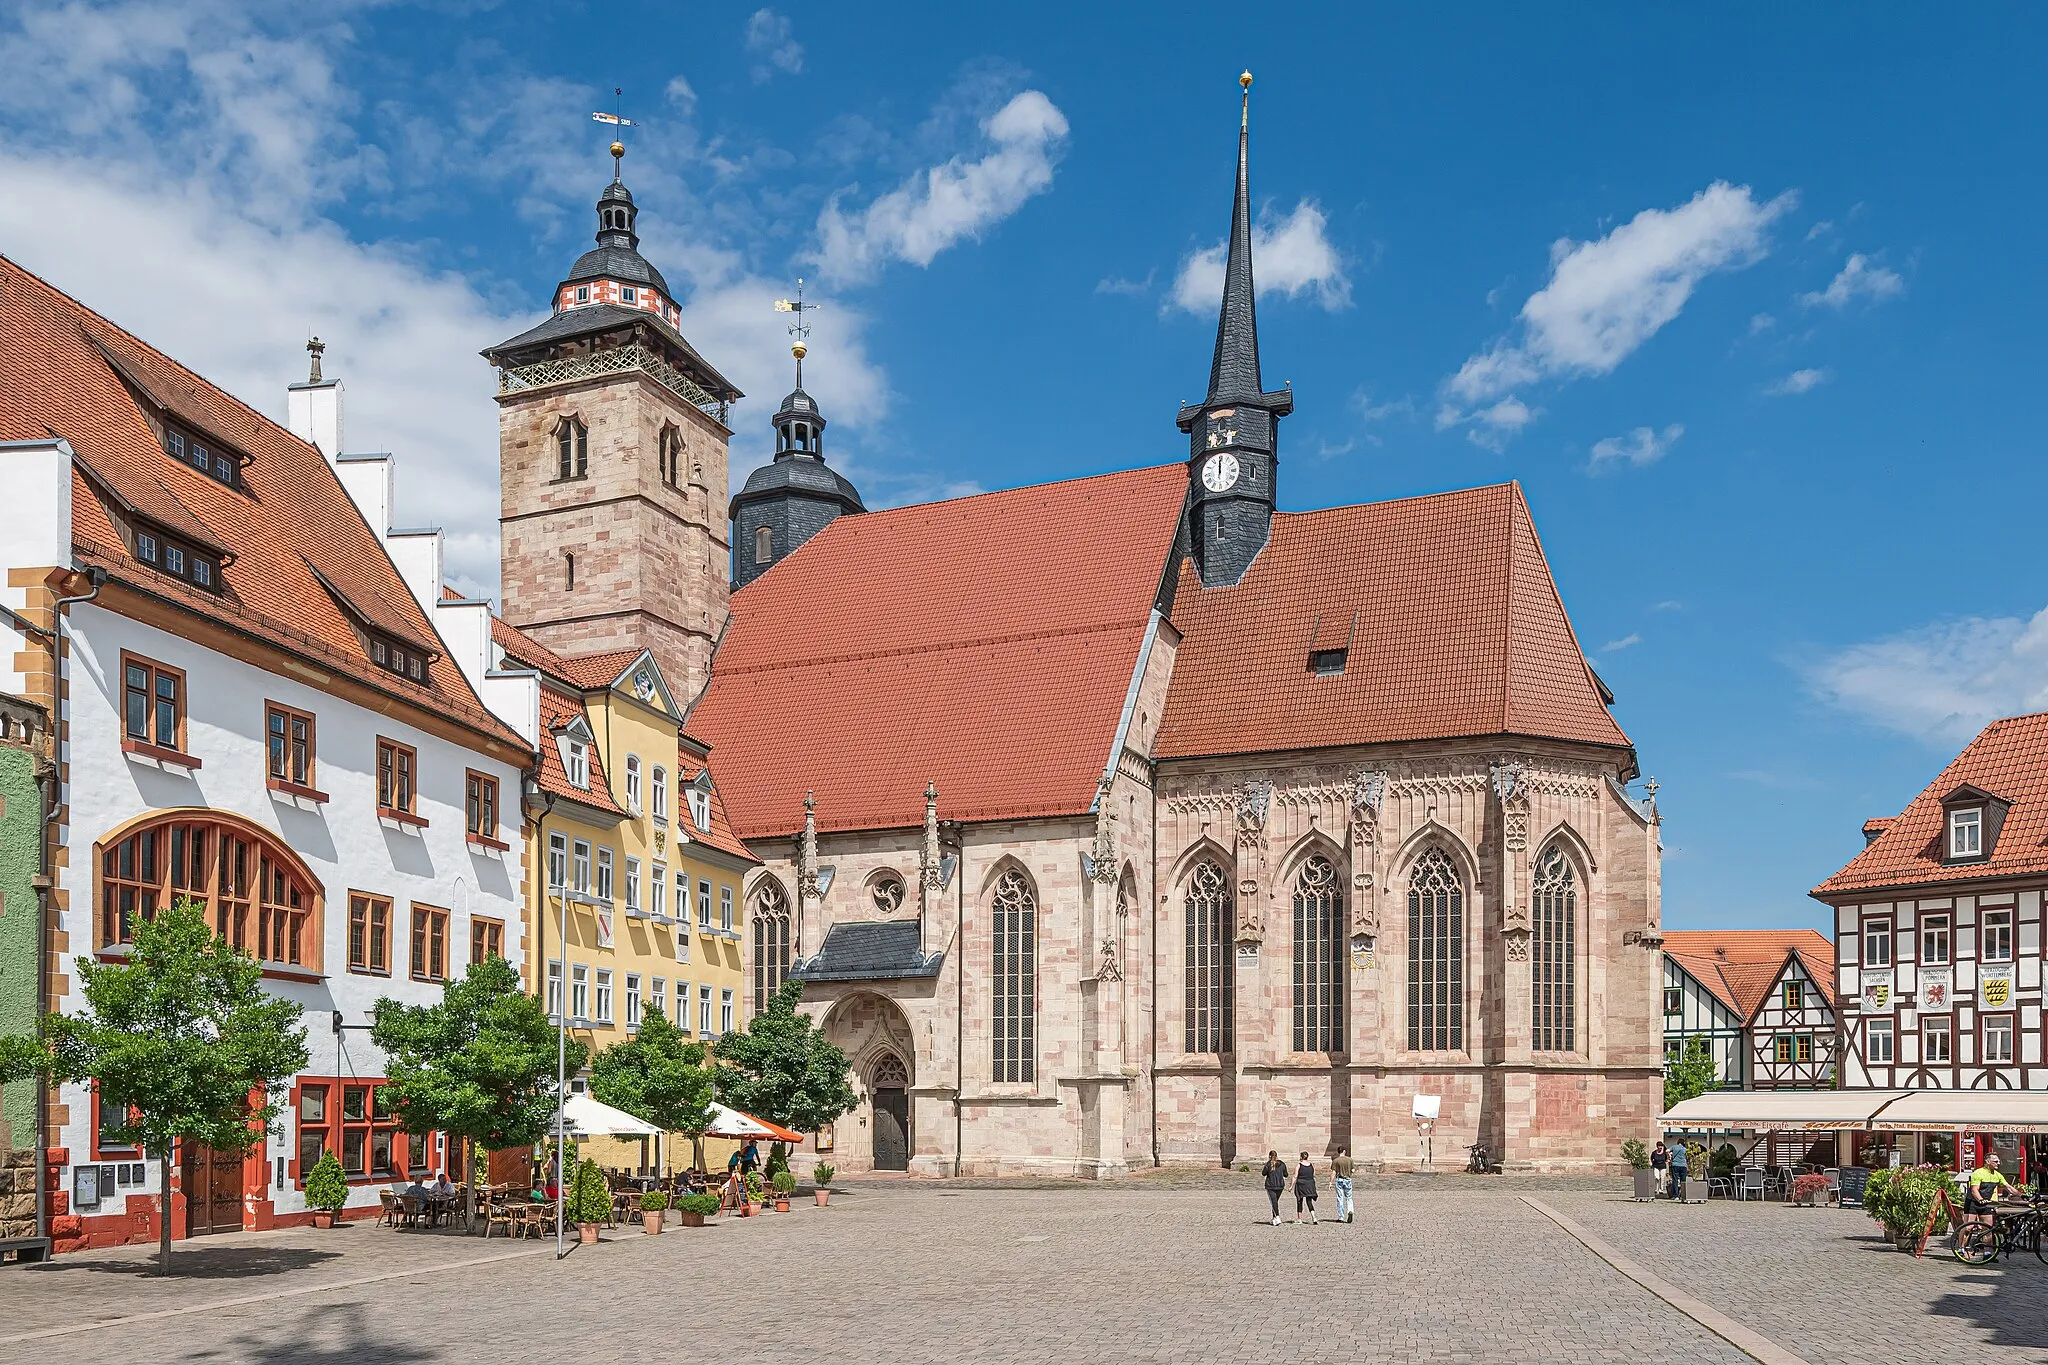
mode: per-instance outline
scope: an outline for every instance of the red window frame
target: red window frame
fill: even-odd
[[[503,849],[507,846],[498,839],[500,785],[497,778],[468,768],[465,777],[465,822],[468,838],[472,841]]]
[[[104,948],[131,943],[135,921],[151,919],[158,910],[185,896],[198,904],[220,937],[268,965],[319,971],[322,965],[318,886],[302,874],[267,833],[219,819],[159,818],[128,829],[120,839],[99,845],[97,946]]]
[[[265,730],[266,740],[266,758],[270,782],[295,789],[310,791],[317,789],[317,745],[316,720],[312,714],[275,702],[266,702]]]
[[[471,942],[470,961],[472,965],[491,957],[503,959],[504,922],[494,919],[473,916],[471,920]]]
[[[131,1143],[126,1144],[102,1142],[101,1137],[103,1126],[103,1106],[98,1083],[94,1081],[89,1088],[91,1099],[91,1148],[94,1159],[115,1158],[126,1160],[140,1159],[143,1155],[141,1144]],[[128,1111],[131,1118],[138,1112],[130,1105]]]
[[[450,911],[415,901],[411,907],[411,952],[410,973],[413,980],[439,982],[448,980],[448,946]]]
[[[393,903],[390,898],[352,891],[349,896],[348,969],[352,973],[388,976],[391,970],[391,922]]]
[[[389,814],[416,819],[418,762],[416,750],[412,747],[380,736],[377,741],[377,803],[380,814]]]
[[[432,1169],[429,1156],[437,1149],[433,1134],[413,1138],[402,1131],[383,1094],[390,1084],[383,1078],[301,1076],[292,1088],[292,1105],[297,1131],[297,1144],[291,1175],[300,1188],[324,1151],[333,1150],[342,1164],[344,1176],[352,1185],[381,1183]],[[308,1118],[308,1112],[317,1103],[320,1117]]]
[[[122,734],[126,745],[183,755],[186,751],[187,677],[185,671],[125,650],[121,654],[121,704]],[[169,734],[164,733],[167,715]]]

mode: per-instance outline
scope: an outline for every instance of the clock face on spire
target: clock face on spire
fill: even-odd
[[[1209,457],[1202,466],[1201,475],[1203,486],[1211,492],[1225,492],[1237,483],[1240,473],[1240,465],[1236,456],[1228,452],[1220,452]]]

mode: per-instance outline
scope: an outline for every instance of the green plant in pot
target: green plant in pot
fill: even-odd
[[[785,1167],[773,1173],[771,1184],[774,1195],[774,1205],[777,1212],[785,1213],[790,1211],[790,1198],[796,1187],[795,1176]]]
[[[1900,1250],[1913,1250],[1924,1232],[1934,1236],[1948,1230],[1947,1213],[1936,1213],[1939,1197],[1949,1184],[1949,1173],[1934,1165],[1879,1169],[1870,1178],[1864,1194],[1864,1210],[1881,1224]]]
[[[594,1244],[598,1239],[599,1228],[612,1214],[612,1196],[601,1171],[593,1159],[585,1159],[577,1167],[567,1193],[566,1204],[566,1219],[577,1227],[579,1241],[584,1245]]]
[[[684,1195],[675,1202],[675,1207],[680,1224],[685,1227],[703,1227],[706,1218],[713,1216],[719,1211],[720,1203],[718,1196],[708,1193]]]
[[[836,1169],[828,1163],[819,1162],[814,1168],[814,1181],[815,1185],[814,1196],[816,1205],[820,1207],[827,1206],[829,1199],[829,1188]]]
[[[1649,1150],[1641,1139],[1632,1137],[1621,1143],[1620,1153],[1623,1159],[1632,1168],[1633,1182],[1633,1198],[1644,1202],[1655,1198],[1654,1173],[1651,1169]]]
[[[764,1191],[764,1183],[759,1171],[747,1171],[743,1179],[743,1188],[745,1201],[742,1211],[742,1216],[750,1216],[762,1203]]]
[[[313,1220],[316,1227],[331,1227],[349,1199],[349,1188],[342,1168],[334,1152],[330,1150],[324,1152],[308,1176],[305,1185],[305,1201],[313,1211]]]
[[[662,1229],[670,1202],[669,1196],[661,1190],[650,1190],[641,1194],[639,1203],[642,1214],[644,1231],[649,1234],[658,1234]]]

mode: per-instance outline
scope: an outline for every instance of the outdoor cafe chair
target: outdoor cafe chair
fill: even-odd
[[[1761,1201],[1765,1193],[1765,1172],[1752,1168],[1743,1172],[1743,1178],[1739,1198],[1746,1200],[1753,1196]]]
[[[387,1189],[378,1190],[380,1198],[380,1211],[378,1222],[379,1226],[388,1225],[396,1228],[398,1219],[396,1197],[393,1192]]]
[[[1827,1202],[1839,1205],[1841,1189],[1840,1169],[1836,1167],[1825,1167],[1820,1172],[1828,1181],[1826,1196]]]
[[[1709,1176],[1707,1183],[1709,1199],[1717,1195],[1725,1199],[1736,1197],[1736,1183],[1731,1176]]]
[[[483,1210],[485,1223],[484,1238],[488,1240],[494,1228],[502,1229],[508,1237],[517,1237],[520,1232],[520,1218],[518,1209],[502,1198],[493,1198],[485,1204]]]

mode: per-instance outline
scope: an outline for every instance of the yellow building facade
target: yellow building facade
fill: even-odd
[[[651,653],[626,651],[571,658],[558,655],[499,622],[495,632],[503,667],[540,673],[539,766],[526,806],[526,981],[553,1019],[566,1019],[571,1034],[595,1054],[634,1035],[650,1011],[659,1009],[707,1046],[747,1023],[745,919],[740,902],[743,877],[758,862],[730,832],[709,768],[707,748],[683,732],[682,709]],[[673,1139],[660,1145],[602,1139],[586,1151],[603,1166],[636,1169],[689,1164],[688,1140]]]

